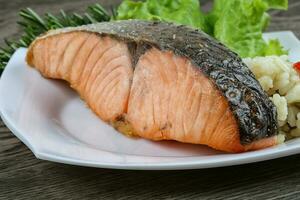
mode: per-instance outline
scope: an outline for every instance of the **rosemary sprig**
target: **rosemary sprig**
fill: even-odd
[[[82,15],[75,13],[68,14],[61,10],[58,16],[56,16],[50,13],[46,13],[43,17],[39,16],[36,12],[29,8],[23,9],[19,12],[21,19],[18,23],[21,26],[23,33],[19,39],[15,41],[5,40],[5,47],[0,47],[0,75],[8,62],[13,53],[20,47],[28,47],[33,40],[38,36],[43,33],[51,29],[54,29],[66,27],[77,26],[94,23],[98,22],[109,21],[111,17],[108,13],[100,4],[95,4],[88,7],[86,12]]]

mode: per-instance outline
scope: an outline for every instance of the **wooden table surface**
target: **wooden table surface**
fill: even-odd
[[[60,164],[36,159],[26,146],[22,143],[0,122],[0,199],[81,199],[201,199],[300,199],[300,155],[292,156],[258,163],[229,167],[210,169],[179,171],[131,171],[89,168]],[[47,11],[55,12],[62,8],[68,11],[82,11],[88,5],[97,1],[95,0],[9,0],[0,0],[0,39],[18,35],[20,31],[16,28],[17,12],[20,8],[31,7],[41,13]],[[269,30],[292,30],[300,39],[300,0],[290,0],[289,12],[277,11],[272,12],[272,21]],[[117,4],[121,0],[97,0],[107,7]],[[207,9],[211,1],[202,1],[202,5]]]

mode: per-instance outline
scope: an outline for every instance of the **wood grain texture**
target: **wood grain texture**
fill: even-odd
[[[98,169],[73,166],[37,160],[27,147],[23,144],[0,122],[0,199],[72,199],[191,199],[289,199],[300,199],[300,155],[252,164],[230,167],[200,170],[178,171],[133,171]],[[55,12],[62,9],[81,12],[88,5],[95,2],[95,0],[25,0],[0,0],[0,45],[3,38],[20,35],[19,31],[16,27],[17,11],[25,7],[32,7],[40,13],[47,11]],[[300,0],[289,0],[290,8],[288,12],[276,11],[271,12],[273,17],[269,30],[291,30],[300,38]],[[107,7],[117,4],[120,0],[98,1]],[[203,8],[208,9],[212,3],[208,0],[202,2]]]

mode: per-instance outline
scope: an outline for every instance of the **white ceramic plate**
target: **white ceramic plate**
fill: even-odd
[[[103,122],[88,109],[75,92],[70,89],[67,84],[59,81],[45,79],[35,70],[27,66],[25,59],[26,49],[19,49],[13,56],[2,75],[0,83],[0,108],[2,119],[15,135],[28,146],[37,158],[58,162],[79,165],[106,168],[133,169],[185,169],[219,167],[261,161],[300,153],[300,139],[295,139],[274,147],[256,151],[237,154],[229,154],[216,151],[204,146],[185,144],[174,142],[154,142],[142,139],[129,138],[117,132],[111,127]],[[282,44],[290,50],[290,60],[295,61],[300,60],[300,41],[290,32],[265,33],[264,38],[279,38]]]

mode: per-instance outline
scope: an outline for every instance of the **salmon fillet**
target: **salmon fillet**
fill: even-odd
[[[127,116],[128,121],[137,135],[146,138],[154,140],[174,140],[187,143],[200,144],[206,144],[216,149],[232,152],[240,152],[253,149],[271,146],[276,142],[275,138],[266,139],[259,147],[257,142],[243,147],[240,143],[238,126],[234,116],[231,111],[226,99],[208,78],[203,75],[188,59],[174,55],[172,52],[163,52],[154,48],[145,53],[139,60],[135,68],[133,82],[130,93]]]
[[[147,42],[140,46],[131,39],[127,41],[123,38],[114,37],[109,34],[98,34],[92,26],[91,31],[73,30],[58,32],[53,32],[39,38],[31,44],[27,56],[28,65],[35,67],[46,78],[62,79],[69,82],[70,86],[75,89],[91,109],[103,120],[112,125],[121,132],[128,135],[138,136],[153,140],[174,140],[187,143],[207,145],[215,149],[230,152],[240,152],[268,147],[277,144],[277,136],[271,135],[245,143],[241,138],[243,126],[241,126],[241,122],[234,111],[234,106],[226,93],[224,94],[214,79],[208,76],[190,57],[182,55],[171,49],[163,49],[153,44]],[[115,28],[113,23],[112,28],[121,32],[123,31]],[[102,29],[106,31],[106,25]],[[231,91],[230,95],[235,94]]]
[[[45,77],[49,78],[62,79],[69,82],[72,88],[74,88],[87,103],[90,108],[103,120],[107,122],[113,122],[120,116],[127,111],[128,99],[131,85],[133,70],[130,55],[126,44],[118,41],[109,37],[100,37],[93,33],[76,32],[78,33],[70,33],[54,36],[43,40],[32,47],[28,54],[27,60],[29,64],[36,67],[41,73]]]

